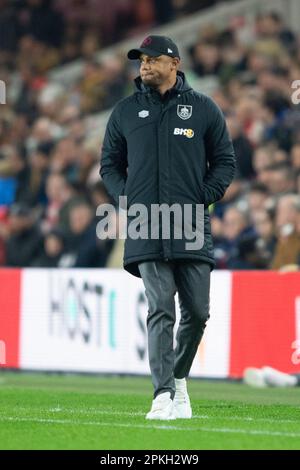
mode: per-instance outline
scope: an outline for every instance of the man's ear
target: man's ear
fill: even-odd
[[[172,63],[172,70],[177,69],[178,65],[179,65],[180,61],[178,58],[173,58]]]

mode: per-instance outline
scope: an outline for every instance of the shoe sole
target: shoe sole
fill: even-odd
[[[176,414],[176,419],[191,419],[192,417],[192,415],[184,416],[180,416]]]
[[[180,413],[179,411],[177,412],[175,408],[174,412],[174,416],[175,414],[176,419],[191,419],[192,417],[192,410],[191,410],[187,413]]]
[[[176,418],[175,416],[167,417],[150,417],[146,416],[146,420],[161,420],[159,421],[164,420],[175,420]]]

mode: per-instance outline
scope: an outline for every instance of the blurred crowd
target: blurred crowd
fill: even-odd
[[[117,54],[101,61],[95,59],[95,54],[108,45],[189,13],[214,2],[179,0],[162,2],[151,0],[140,1],[126,0],[111,2],[108,9],[106,0],[32,0],[12,1],[0,0],[0,78],[7,84],[7,104],[1,104],[0,125],[0,266],[66,267],[122,266],[122,242],[117,240],[100,240],[96,234],[96,207],[110,201],[99,176],[101,138],[88,135],[86,122],[89,116],[108,109],[133,90],[132,80],[138,72],[136,65],[126,60],[125,54]],[[212,24],[199,31],[199,40],[183,53],[190,56],[191,69],[184,70],[191,84],[210,81],[214,86],[213,97],[225,114],[237,157],[237,175],[222,201],[210,207],[217,269],[297,269],[300,264],[300,107],[292,101],[292,82],[300,79],[300,37],[285,26],[283,19],[275,13],[257,15],[255,23],[249,27],[243,18],[234,18],[226,30],[218,30]],[[79,79],[67,87],[50,79],[49,71],[80,58],[84,63]]]
[[[211,208],[215,254],[218,268],[235,269],[259,269],[298,270],[300,262],[300,106],[292,96],[295,91],[291,84],[300,77],[300,36],[289,30],[276,12],[257,16],[252,42],[243,40],[244,27],[236,28],[236,23],[231,29],[220,33],[209,28],[196,45],[191,48],[194,71],[201,76],[208,74],[218,75],[218,86],[213,94],[214,98],[224,112],[230,134],[232,138],[237,160],[237,170],[235,179],[222,200]],[[297,96],[300,98],[300,88]]]

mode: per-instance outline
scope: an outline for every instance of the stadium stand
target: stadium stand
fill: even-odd
[[[115,9],[105,9],[106,0],[74,2],[34,0],[15,2],[1,0],[0,5],[0,77],[7,89],[6,105],[1,105],[0,126],[0,266],[89,267],[122,266],[122,241],[99,241],[96,237],[95,207],[110,200],[98,175],[101,141],[110,109],[118,100],[131,93],[133,79],[138,73],[137,65],[127,62],[126,51],[149,32],[168,34],[180,45],[187,79],[196,90],[211,94],[225,114],[237,157],[238,173],[222,201],[211,207],[212,225],[218,269],[265,269],[296,270],[300,263],[300,108],[294,98],[300,95],[290,85],[300,78],[300,37],[296,27],[297,2],[269,1],[265,5],[255,0],[231,2],[199,11],[199,2],[187,1],[159,2],[150,0],[141,2],[132,1],[114,2]],[[202,2],[203,8],[218,2]]]

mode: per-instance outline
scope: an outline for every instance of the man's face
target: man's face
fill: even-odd
[[[150,86],[155,87],[159,86],[169,79],[172,72],[176,70],[176,66],[178,62],[178,58],[173,58],[166,55],[162,55],[157,57],[153,57],[142,54],[140,57],[140,72],[141,78],[144,84]]]

